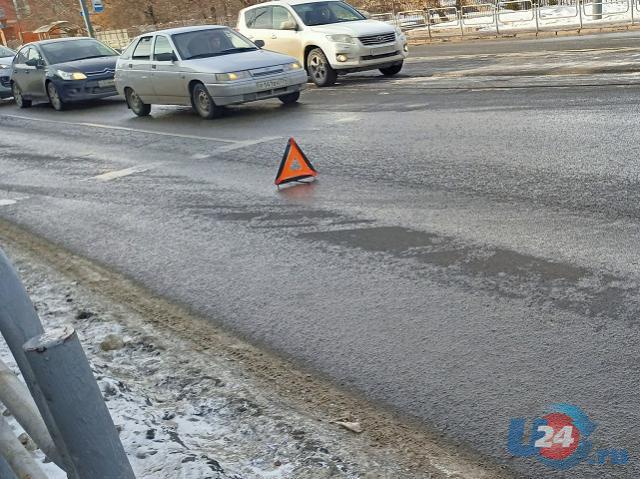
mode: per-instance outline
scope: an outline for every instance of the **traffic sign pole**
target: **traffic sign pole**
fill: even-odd
[[[93,38],[95,38],[95,32],[93,28],[89,14],[89,11],[87,6],[85,0],[78,0],[80,4],[82,12],[82,15],[84,19],[86,28],[89,36]]]

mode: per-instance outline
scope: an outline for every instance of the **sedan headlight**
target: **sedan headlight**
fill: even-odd
[[[61,70],[56,70],[56,72],[55,72],[58,76],[64,80],[83,80],[87,79],[87,77],[84,73],[78,72],[68,72]]]
[[[333,42],[338,43],[348,43],[353,44],[355,43],[354,38],[349,35],[343,34],[336,34],[334,35],[326,35],[327,39]]]
[[[4,64],[0,63],[0,69],[7,69],[11,68],[11,64]]]
[[[248,71],[242,71],[238,72],[234,72],[218,74],[215,75],[217,81],[225,82],[234,81],[250,78],[250,75]]]
[[[287,71],[296,70],[298,70],[302,68],[299,62],[294,62],[292,63],[291,63],[284,65],[284,69]]]

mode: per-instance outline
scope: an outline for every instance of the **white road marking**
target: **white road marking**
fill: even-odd
[[[3,206],[7,206],[16,204],[17,202],[16,200],[8,199],[0,199],[0,207]]]
[[[340,118],[336,120],[335,119],[335,123],[346,123],[355,122],[359,120],[359,117],[355,116],[350,116],[346,117]]]
[[[248,146],[269,141],[279,137],[265,137],[254,140],[233,140],[222,138],[218,138],[176,133],[163,132],[148,130],[112,125],[84,122],[76,122],[55,120],[16,115],[1,114],[0,117],[15,118],[24,120],[54,123],[65,125],[86,127],[122,131],[178,138],[200,140],[223,143],[233,145],[243,144]]]
[[[133,174],[145,172],[149,168],[139,167],[132,167],[124,169],[113,171],[92,177],[99,181],[109,181],[120,178],[128,176]]]
[[[265,137],[254,140],[250,140],[238,141],[233,144],[219,147],[214,150],[214,153],[221,153],[231,151],[271,141],[279,139],[283,139],[285,137],[274,136],[272,137]]]

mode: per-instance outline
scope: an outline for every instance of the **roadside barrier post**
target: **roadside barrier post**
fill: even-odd
[[[13,476],[18,476],[19,478],[34,479],[47,479],[47,477],[39,466],[35,459],[31,455],[14,434],[7,420],[2,416],[0,416],[0,454],[5,462],[13,472]],[[13,477],[10,474],[9,478]]]
[[[3,457],[0,456],[0,477],[4,479],[17,479],[13,471],[10,466]]]
[[[6,364],[0,360],[0,400],[7,408],[26,432],[31,437],[47,458],[52,460],[58,457],[57,451],[54,443],[44,422],[41,417],[36,405],[26,387]],[[0,478],[5,477],[0,473]]]
[[[41,392],[22,348],[23,344],[34,336],[38,336],[44,332],[42,325],[33,305],[16,272],[4,252],[0,248],[0,332],[4,338],[22,374],[24,380],[54,442],[57,434],[56,424],[51,417]],[[56,464],[66,471],[69,479],[78,479],[71,467],[71,462],[63,450],[57,447],[57,451],[46,450],[45,452]],[[41,447],[47,448],[47,444],[37,444]]]
[[[52,330],[29,340],[23,347],[28,361],[43,393],[52,416],[59,429],[61,444],[55,443],[68,451],[80,479],[136,479],[134,474],[90,366],[74,329],[69,327]]]

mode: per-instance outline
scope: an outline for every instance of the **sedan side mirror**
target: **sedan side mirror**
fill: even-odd
[[[169,53],[160,53],[155,55],[155,59],[156,61],[165,62],[172,62],[177,61],[177,57],[176,57],[175,53],[171,52]]]
[[[254,43],[257,47],[261,49],[264,48],[265,44],[266,43],[262,40],[255,40]]]
[[[43,60],[41,59],[30,59],[25,62],[26,66],[34,67],[39,69],[43,69],[45,65]]]

